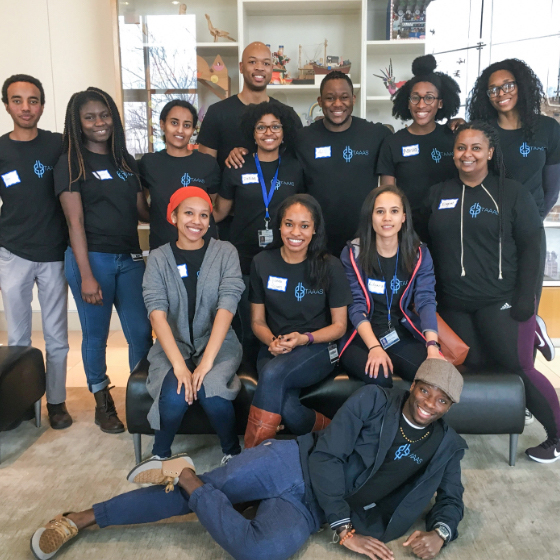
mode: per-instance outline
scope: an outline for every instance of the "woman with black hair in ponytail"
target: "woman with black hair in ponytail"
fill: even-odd
[[[416,58],[412,64],[413,79],[408,80],[394,96],[392,115],[404,121],[413,121],[407,128],[400,130],[385,139],[380,152],[377,171],[381,176],[381,184],[396,184],[406,195],[411,205],[414,228],[421,238],[425,238],[427,225],[422,220],[421,212],[425,198],[431,186],[456,176],[456,169],[453,163],[453,133],[449,126],[436,122],[453,117],[460,108],[459,85],[451,77],[441,72],[436,72],[436,60],[432,54]]]
[[[505,169],[497,131],[486,122],[477,121],[460,126],[457,130],[454,149],[454,160],[460,177],[433,186],[429,199],[429,231],[437,281],[438,311],[442,317],[470,348],[465,365],[475,370],[495,365],[520,376],[524,382],[528,409],[543,425],[547,433],[546,441],[525,451],[531,459],[545,463],[552,462],[560,458],[560,406],[553,385],[534,367],[533,350],[535,323],[536,290],[539,272],[539,245],[542,227],[537,207],[528,190],[521,184],[505,177]]]
[[[278,209],[275,228],[281,234],[268,248],[254,257],[251,267],[250,292],[252,330],[261,343],[257,362],[258,384],[249,415],[245,437],[245,448],[254,447],[266,439],[273,438],[281,422],[297,435],[319,430],[327,426],[330,420],[321,414],[302,405],[299,400],[300,390],[319,382],[334,370],[337,357],[336,341],[345,333],[347,321],[347,307],[352,301],[350,288],[340,261],[327,253],[324,219],[319,203],[309,194],[296,194],[284,200]]]
[[[110,380],[107,375],[106,348],[113,305],[116,309],[129,347],[129,366],[131,371],[147,353],[152,344],[151,329],[142,295],[142,280],[145,268],[139,244],[137,228],[138,220],[149,221],[148,210],[135,161],[126,149],[124,131],[118,110],[112,98],[101,90],[91,87],[72,96],[67,107],[63,138],[63,153],[54,169],[55,194],[59,196],[69,229],[70,246],[65,252],[65,273],[76,303],[82,330],[82,356],[89,389],[94,395],[96,403],[95,421],[105,433],[119,433],[125,429],[118,417],[109,389]]]

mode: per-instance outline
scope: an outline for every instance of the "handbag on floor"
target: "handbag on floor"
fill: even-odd
[[[438,333],[438,341],[440,345],[442,353],[447,360],[455,366],[463,364],[466,358],[470,348],[449,326],[441,317],[438,312],[436,313],[437,317]]]

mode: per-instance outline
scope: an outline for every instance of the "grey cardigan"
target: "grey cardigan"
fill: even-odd
[[[193,343],[191,339],[188,317],[188,296],[169,243],[154,250],[149,255],[143,281],[143,295],[148,314],[155,310],[164,311],[178,347],[184,358],[191,358],[197,365],[200,361],[210,336],[217,310],[223,308],[234,314],[245,286],[242,278],[237,250],[228,242],[210,239],[209,244],[199,274],[196,293],[196,307],[193,323]],[[242,348],[231,326],[211,369],[202,381],[207,397],[219,396],[233,401],[242,386],[236,372],[242,359]],[[149,367],[147,388],[154,401],[148,415],[151,427],[156,430],[160,429],[159,399],[163,380],[172,366],[158,340],[148,353]]]

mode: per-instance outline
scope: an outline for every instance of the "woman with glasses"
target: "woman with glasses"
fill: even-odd
[[[394,98],[392,115],[404,121],[413,120],[409,126],[386,138],[380,152],[377,171],[381,176],[381,184],[396,184],[406,195],[411,205],[414,227],[421,238],[425,238],[425,225],[422,221],[423,202],[431,186],[454,176],[456,172],[453,162],[453,133],[449,127],[435,122],[453,117],[460,107],[459,86],[454,80],[445,74],[436,71],[436,60],[431,54],[414,59],[412,66],[413,78],[409,80],[399,89]]]
[[[545,96],[541,82],[530,67],[521,60],[507,59],[491,65],[483,71],[475,83],[468,106],[468,112],[471,120],[482,120],[489,123],[497,130],[508,175],[528,188],[537,204],[540,215],[543,220],[557,203],[560,186],[560,124],[553,119],[540,113]],[[554,356],[554,347],[546,332],[546,328],[541,318],[537,316],[537,328],[535,344],[547,360],[552,360]],[[537,289],[537,301],[540,301],[546,256],[546,238],[543,232],[540,248],[541,255],[540,272]]]
[[[244,344],[253,339],[250,323],[248,292],[250,269],[252,258],[278,237],[278,231],[274,232],[272,225],[275,219],[277,210],[283,201],[290,196],[304,191],[304,180],[302,168],[294,153],[296,125],[291,109],[277,103],[264,102],[249,107],[243,116],[241,124],[243,134],[254,143],[253,155],[247,157],[242,168],[225,168],[222,179],[222,184],[215,202],[214,217],[217,223],[223,220],[234,206],[234,214],[231,226],[230,240],[239,252],[242,274],[247,287],[239,306],[239,317],[241,321],[241,337]]]

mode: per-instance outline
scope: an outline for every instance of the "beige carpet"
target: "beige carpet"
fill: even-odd
[[[50,429],[43,410],[43,428],[37,429],[32,422],[25,422],[14,431],[0,433],[0,558],[12,560],[32,559],[28,541],[35,529],[62,511],[85,509],[118,493],[132,490],[124,478],[135,462],[130,434],[104,435],[93,423],[93,399],[86,389],[69,389],[68,406],[75,420],[71,429],[58,432]],[[558,558],[560,554],[560,461],[551,465],[541,465],[528,460],[523,453],[526,447],[541,442],[545,431],[535,422],[520,437],[517,467],[507,465],[508,436],[466,436],[470,448],[463,462],[466,514],[460,526],[460,537],[442,552],[439,558],[463,560],[533,560]],[[56,557],[61,559],[130,560],[209,560],[231,558],[211,540],[194,515],[152,525],[87,530]],[[217,466],[221,458],[221,453],[215,436],[177,436],[175,451],[190,451],[199,471]],[[330,543],[331,531],[327,530],[312,537],[296,557],[308,560],[331,558],[358,558],[354,553]],[[397,560],[415,557],[401,546],[404,538],[389,544]],[[114,389],[118,409],[124,411],[124,389]],[[143,437],[144,453],[148,454],[152,438]],[[420,521],[415,528],[424,528]]]

